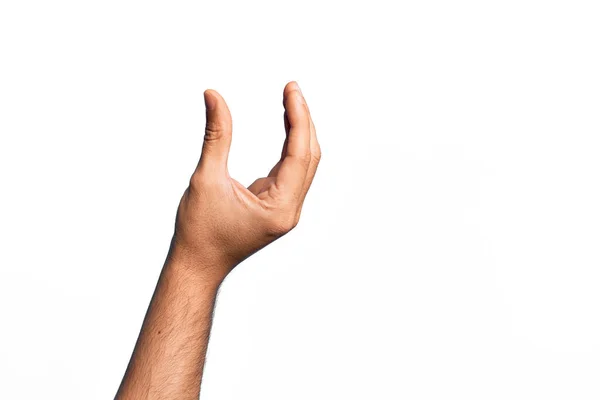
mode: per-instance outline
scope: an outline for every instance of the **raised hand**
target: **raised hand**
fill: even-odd
[[[232,122],[230,112],[224,100],[216,91],[208,90],[204,93],[206,106],[206,127],[201,157],[197,167],[183,196],[178,210],[172,254],[195,268],[205,269],[221,279],[241,261],[294,228],[298,222],[305,197],[314,177],[321,155],[314,125],[306,102],[297,84],[291,81],[286,86],[283,93],[284,121],[286,135],[280,159],[266,177],[259,178],[247,188],[229,176],[227,162],[232,136]]]
[[[227,274],[239,263],[253,253],[290,231],[298,222],[303,202],[315,174],[320,157],[320,149],[307,105],[296,83],[290,82],[284,89],[284,116],[286,135],[281,158],[266,177],[260,178],[246,188],[228,175],[227,161],[232,135],[231,115],[224,100],[217,92],[210,90],[205,92],[207,123],[201,158],[179,205],[175,231],[170,251],[162,271],[128,367],[116,397],[117,400],[144,399],[174,399],[187,400],[198,399],[216,294],[219,286]]]

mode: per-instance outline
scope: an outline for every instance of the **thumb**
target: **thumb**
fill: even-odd
[[[215,90],[205,90],[204,97],[206,108],[206,125],[201,157],[199,164],[199,169],[206,169],[208,173],[217,172],[223,172],[227,170],[227,160],[231,143],[232,131],[232,125],[231,114],[225,101]]]

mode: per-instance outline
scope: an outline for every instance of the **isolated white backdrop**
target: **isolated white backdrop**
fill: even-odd
[[[226,280],[220,292],[202,394],[202,399],[596,399],[600,397],[600,184],[600,55],[600,11],[595,1],[410,1],[406,2],[242,1],[2,1],[0,5],[0,399],[112,399],[126,366],[170,241],[176,207],[200,153],[204,116],[202,92],[209,87],[221,91],[235,118],[230,174],[246,185],[267,172],[277,159],[283,139],[281,92],[287,80],[297,80],[308,99],[322,144],[323,159],[297,230],[246,261]]]

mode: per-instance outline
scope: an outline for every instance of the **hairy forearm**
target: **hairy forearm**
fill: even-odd
[[[205,91],[206,113],[206,126],[201,157],[179,204],[171,248],[146,316],[132,357],[116,397],[117,400],[150,399],[198,400],[214,304],[218,288],[227,274],[243,260],[293,229],[298,222],[305,197],[316,171],[320,156],[320,148],[308,107],[297,84],[291,81],[284,89],[284,124],[286,135],[280,159],[266,176],[256,180],[247,188],[230,176],[227,169],[227,162],[232,133],[232,120],[227,104],[219,94],[211,90]]]
[[[172,248],[162,271],[145,319],[133,354],[117,395],[116,400],[143,399],[198,399],[216,294],[222,278],[213,276],[206,271],[211,270],[198,265],[202,260],[191,260],[178,254],[177,249]]]

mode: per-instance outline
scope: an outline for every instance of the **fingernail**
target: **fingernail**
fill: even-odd
[[[302,91],[297,81],[296,83],[295,81],[296,88],[302,95]]]
[[[214,110],[216,107],[216,101],[215,97],[211,94],[207,93],[209,92],[207,91],[204,92],[204,98],[207,111],[208,110]]]

